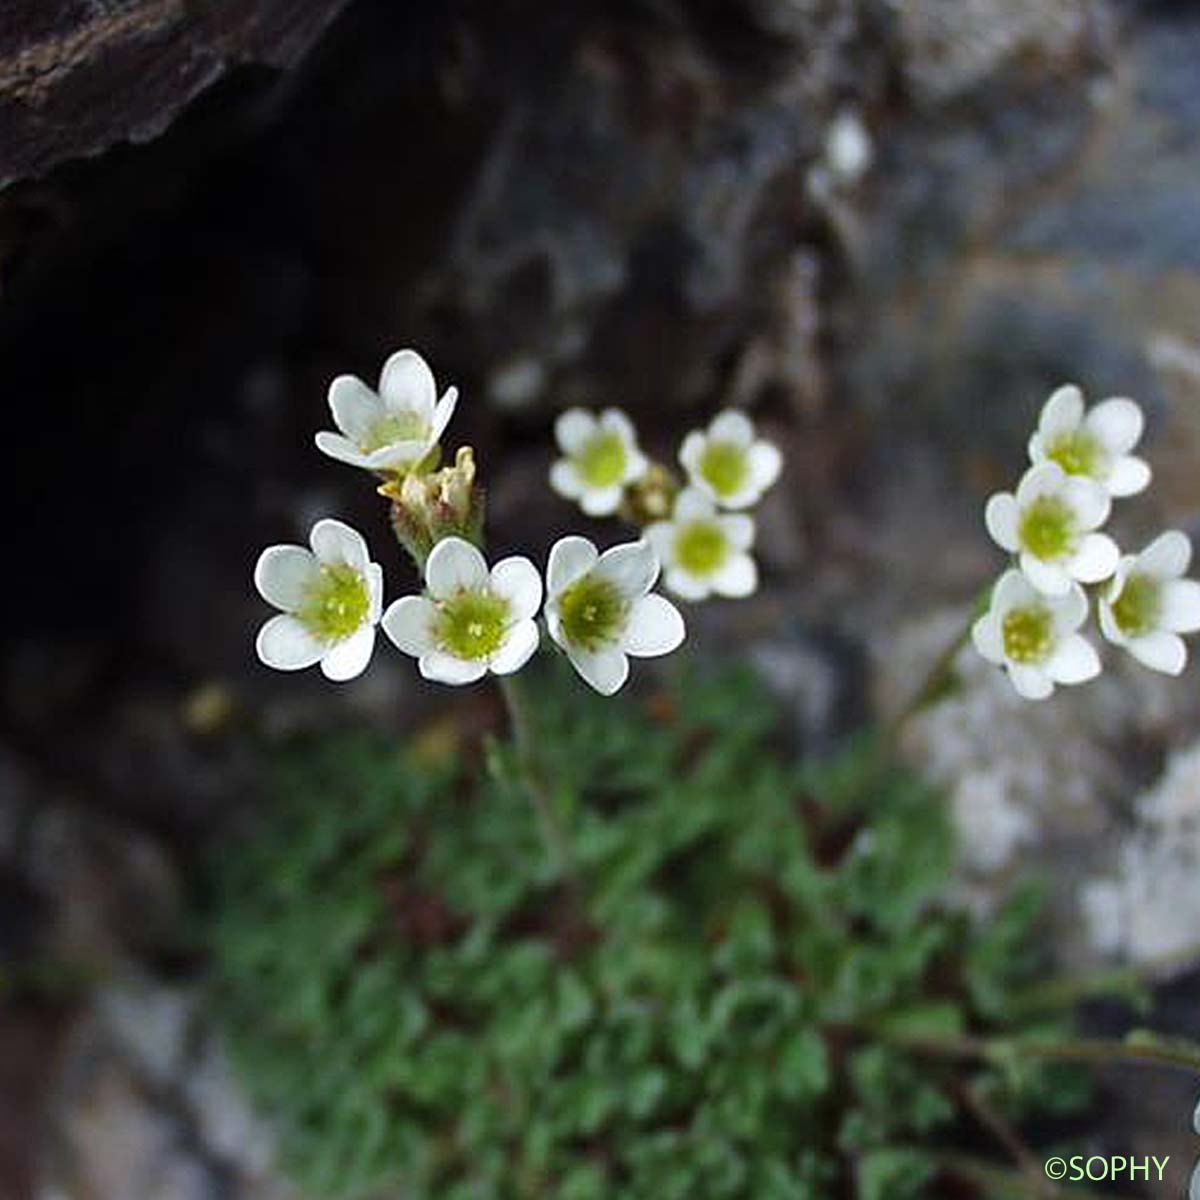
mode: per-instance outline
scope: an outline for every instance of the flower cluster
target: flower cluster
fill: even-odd
[[[554,431],[565,457],[552,468],[551,484],[592,516],[611,515],[623,507],[644,514],[642,537],[601,551],[588,538],[569,534],[552,546],[544,576],[526,556],[512,556],[489,566],[482,549],[484,500],[471,447],[460,447],[451,466],[442,467],[440,442],[457,405],[458,390],[450,386],[439,399],[433,373],[419,353],[405,349],[390,356],[382,369],[377,392],[353,375],[338,376],[327,397],[337,431],[317,433],[316,447],[332,458],[374,473],[380,494],[390,503],[392,529],[422,575],[424,590],[383,605],[383,576],[360,534],[337,520],[323,519],[311,530],[310,547],[275,545],[262,552],[254,574],[257,591],[280,612],[262,626],[255,646],[262,663],[285,671],[319,665],[327,678],[342,682],[360,675],[371,658],[378,626],[398,649],[416,659],[423,678],[452,685],[515,672],[531,659],[541,640],[539,612],[554,642],[586,682],[605,696],[618,691],[629,676],[629,659],[670,653],[685,640],[684,621],[676,606],[653,590],[665,566],[666,586],[682,598],[747,595],[756,587],[757,573],[749,553],[755,533],[752,517],[735,511],[755,504],[780,471],[777,448],[756,439],[750,421],[740,413],[722,413],[705,432],[689,434],[679,454],[690,484],[682,491],[669,471],[640,453],[633,427],[626,415],[612,408],[595,417],[578,409],[561,415]]]
[[[1141,493],[1151,481],[1150,467],[1133,453],[1141,437],[1145,418],[1134,400],[1110,397],[1087,410],[1081,390],[1069,384],[1056,390],[1046,402],[1028,448],[1031,465],[1014,492],[993,494],[986,505],[985,524],[993,540],[1016,560],[992,589],[989,610],[975,623],[972,633],[975,646],[986,659],[1005,668],[1017,692],[1028,699],[1045,699],[1060,685],[1079,684],[1099,675],[1102,666],[1095,647],[1081,632],[1092,606],[1085,585],[1094,588],[1099,627],[1104,637],[1150,669],[1174,675],[1186,666],[1186,648],[1180,635],[1200,630],[1200,584],[1184,578],[1191,560],[1191,544],[1181,531],[1165,531],[1137,555],[1124,555],[1104,529],[1115,499]]]
[[[575,408],[559,416],[554,433],[563,456],[551,468],[550,483],[559,494],[576,501],[587,516],[621,515],[640,525],[662,564],[667,590],[683,600],[698,601],[712,596],[745,597],[756,591],[759,573],[751,553],[755,536],[755,520],[745,511],[757,503],[780,474],[783,459],[777,447],[757,437],[752,421],[741,411],[729,410],[716,415],[706,430],[688,433],[677,454],[687,480],[683,487],[665,466],[651,462],[639,448],[631,422],[617,409],[607,409],[597,415]]]

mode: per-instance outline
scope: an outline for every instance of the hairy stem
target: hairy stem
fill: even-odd
[[[524,682],[515,675],[499,676],[499,686],[507,708],[512,734],[516,745],[521,774],[537,816],[543,840],[560,873],[573,885],[575,874],[569,845],[554,810],[553,792],[538,751],[535,721]]]

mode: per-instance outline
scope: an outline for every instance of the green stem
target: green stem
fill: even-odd
[[[923,1037],[909,1038],[883,1034],[895,1042],[921,1053],[944,1057],[1000,1063],[1013,1057],[1054,1060],[1169,1067],[1188,1071],[1200,1077],[1200,1050],[1166,1040],[1069,1039],[1055,1042],[1045,1042],[999,1038],[965,1038],[945,1039]]]
[[[499,676],[499,686],[506,704],[522,777],[536,813],[543,840],[561,875],[573,885],[575,874],[569,845],[554,810],[553,792],[538,752],[536,725],[524,682],[515,675]]]
[[[940,653],[910,697],[885,726],[882,740],[884,749],[889,757],[893,754],[908,723],[942,692],[952,676],[953,667],[959,653],[969,640],[976,617],[977,602],[971,606],[965,623]]]

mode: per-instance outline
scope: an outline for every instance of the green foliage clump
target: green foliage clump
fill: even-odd
[[[538,740],[570,838],[578,884],[566,884],[543,846],[512,748],[493,744],[486,765],[442,761],[365,736],[343,737],[291,752],[278,767],[275,803],[254,834],[222,848],[213,925],[216,1000],[233,1058],[256,1100],[277,1120],[287,1161],[299,1182],[313,1193],[356,1196],[393,1184],[407,1197],[453,1200],[560,1197],[564,1200],[836,1197],[889,1200],[925,1195],[960,1127],[960,1098],[969,1087],[1015,1118],[1050,1090],[1045,1068],[998,1069],[930,1048],[991,1032],[1019,1033],[1006,1016],[1038,965],[1024,950],[1036,909],[1023,902],[982,924],[940,902],[953,854],[941,799],[909,774],[881,771],[866,741],[821,767],[797,767],[776,746],[776,713],[752,679],[725,674],[637,703],[604,701],[552,677],[539,677]]]

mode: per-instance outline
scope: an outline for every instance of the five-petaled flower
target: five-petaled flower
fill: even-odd
[[[645,540],[615,546],[600,554],[590,539],[570,535],[556,542],[548,559],[546,617],[551,637],[564,651],[580,676],[602,695],[613,695],[625,682],[629,672],[628,656],[651,657],[666,654],[679,647],[685,635],[684,621],[673,603],[651,591],[660,571],[660,562],[651,544]]]
[[[1002,548],[1018,555],[1021,569],[1034,587],[1050,596],[1067,595],[1073,582],[1096,583],[1111,577],[1120,556],[1116,545],[1109,536],[1095,531],[1108,519],[1112,500],[1103,486],[1091,479],[1067,473],[1057,462],[1044,462],[1027,470],[1015,493],[997,493],[988,500],[984,517],[989,534]]]
[[[328,400],[339,433],[323,431],[316,434],[316,446],[324,453],[337,460],[375,472],[403,472],[417,465],[434,449],[453,414],[457,401],[457,389],[451,386],[438,401],[434,378],[427,364],[418,352],[406,348],[390,355],[381,372],[378,394],[353,375],[339,375],[330,385]]]
[[[1057,389],[1049,398],[1041,411],[1038,428],[1030,439],[1028,450],[1032,463],[1055,462],[1068,474],[1088,478],[1101,485],[1112,497],[1126,497],[1141,492],[1150,483],[1151,471],[1146,462],[1130,453],[1140,440],[1144,425],[1142,410],[1133,400],[1117,397],[1104,400],[1086,412],[1082,393],[1077,386],[1067,385]]]
[[[720,514],[711,499],[698,490],[688,488],[676,498],[672,519],[648,525],[645,535],[657,552],[664,569],[666,586],[673,593],[687,600],[701,600],[712,594],[732,598],[746,597],[756,590],[758,578],[756,564],[748,552],[754,542],[755,528],[753,519],[745,514]]]
[[[1192,549],[1189,539],[1180,531],[1165,531],[1139,554],[1122,557],[1111,582],[1101,593],[1098,601],[1100,626],[1107,641],[1124,648],[1144,666],[1171,675],[1180,675],[1187,661],[1187,649],[1179,634],[1200,631],[1200,583],[1182,578],[1190,565]]]
[[[583,409],[573,408],[562,413],[555,422],[555,438],[564,457],[554,462],[550,475],[551,487],[563,497],[577,501],[585,514],[592,516],[604,516],[614,514],[620,505],[626,486],[640,478],[649,463],[638,447],[634,427],[626,415],[616,408],[605,409],[597,416]]]
[[[370,560],[365,541],[355,530],[337,520],[325,519],[313,526],[310,536],[311,550],[295,545],[273,545],[262,552],[255,568],[254,581],[262,597],[282,612],[261,626],[255,646],[262,663],[280,670],[299,670],[319,663],[326,678],[340,682],[359,676],[371,658],[382,604],[383,582],[381,568]]]
[[[1005,667],[1016,691],[1025,699],[1040,700],[1051,696],[1057,684],[1079,684],[1097,676],[1102,668],[1094,646],[1078,632],[1088,615],[1088,600],[1079,585],[1071,582],[1063,595],[1053,597],[1037,590],[1021,572],[1012,568],[1001,576],[993,589],[989,611],[975,622],[972,631],[973,642],[983,658]]]
[[[481,550],[456,535],[439,541],[430,553],[424,569],[426,595],[403,597],[389,605],[381,621],[385,633],[400,650],[417,658],[422,677],[447,684],[466,684],[479,680],[489,671],[500,676],[515,672],[527,662],[538,646],[539,634],[535,618],[543,600],[541,574],[526,557],[514,556],[499,561],[489,570]]]
[[[742,509],[752,506],[777,479],[782,465],[782,457],[777,447],[763,440],[756,439],[754,425],[743,412],[727,409],[714,417],[706,431],[693,431],[686,436],[679,451],[679,459],[687,474],[689,483],[725,509]]]

